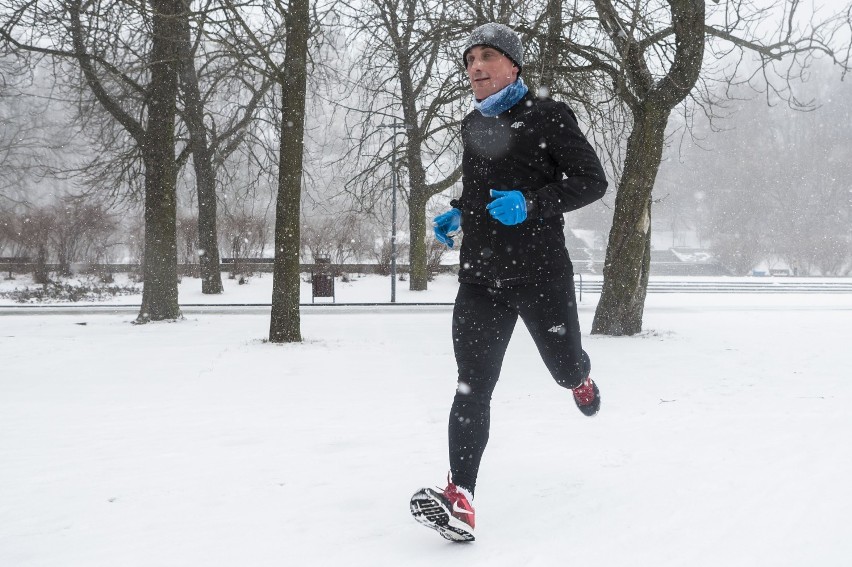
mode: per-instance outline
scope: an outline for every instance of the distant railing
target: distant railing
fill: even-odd
[[[14,273],[25,273],[33,270],[33,265],[30,257],[0,257],[0,271],[7,272],[10,279]]]
[[[834,281],[830,278],[815,278],[809,281],[798,281],[785,278],[751,278],[747,280],[743,278],[731,278],[730,282],[723,279],[707,281],[703,281],[692,278],[683,281],[661,280],[654,280],[652,275],[647,287],[647,293],[852,293],[852,280],[845,278],[838,278]],[[595,294],[601,293],[603,282],[599,279],[585,281],[581,279],[580,284],[577,288],[579,295],[583,292]]]

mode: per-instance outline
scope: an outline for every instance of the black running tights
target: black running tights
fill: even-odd
[[[573,278],[559,280],[506,288],[494,288],[472,284],[460,284],[453,315],[452,334],[458,370],[458,384],[449,418],[449,454],[452,477],[455,484],[474,491],[480,463],[489,436],[491,396],[499,377],[504,356],[518,317],[522,319],[530,333],[544,362],[557,384],[569,389],[578,386],[590,372],[590,360],[582,349]]]

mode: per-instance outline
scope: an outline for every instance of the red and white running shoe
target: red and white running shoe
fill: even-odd
[[[442,491],[438,489],[425,488],[416,492],[412,497],[410,503],[410,509],[414,519],[423,525],[434,529],[445,539],[455,542],[467,542],[474,541],[475,512],[466,490],[460,488],[451,482],[448,475],[448,486]]]
[[[600,393],[598,388],[591,378],[587,376],[580,385],[572,390],[575,402],[579,410],[585,415],[590,417],[595,415],[599,411],[601,402]]]

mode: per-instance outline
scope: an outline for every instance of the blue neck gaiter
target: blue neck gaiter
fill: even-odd
[[[475,100],[474,105],[475,109],[479,110],[482,115],[488,117],[494,117],[504,112],[519,102],[528,92],[528,88],[519,76],[516,81],[499,91],[480,101]]]

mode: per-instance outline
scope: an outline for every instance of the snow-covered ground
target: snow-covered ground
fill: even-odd
[[[446,472],[446,421],[455,383],[449,308],[381,310],[303,310],[301,345],[266,344],[267,314],[189,314],[180,322],[133,326],[128,314],[25,315],[0,308],[0,566],[208,567],[227,566],[646,566],[847,566],[852,556],[852,442],[852,356],[852,295],[652,294],[648,296],[643,335],[627,338],[584,336],[604,401],[600,415],[588,420],[575,409],[570,393],[552,383],[523,325],[517,327],[493,401],[491,440],[483,461],[476,501],[478,541],[469,545],[449,544],[411,519],[408,497],[422,485],[443,485]],[[387,279],[338,284],[338,301],[361,286],[347,301],[371,301],[390,293]],[[428,301],[452,301],[455,283],[448,277],[431,286]],[[580,305],[581,326],[588,334],[597,298],[588,294]],[[267,276],[222,297],[258,293]],[[198,299],[182,288],[183,302]]]

